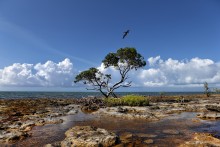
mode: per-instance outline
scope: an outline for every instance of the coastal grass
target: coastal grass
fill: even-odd
[[[148,98],[144,97],[145,96],[135,95],[127,95],[125,96],[124,96],[120,98],[108,98],[104,100],[108,107],[109,106],[149,106],[149,102]]]

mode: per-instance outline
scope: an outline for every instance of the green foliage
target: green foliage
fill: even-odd
[[[82,81],[84,85],[85,84],[86,84],[94,87],[91,89],[86,88],[88,89],[86,90],[93,90],[100,91],[105,97],[109,97],[110,95],[114,97],[117,97],[114,92],[116,88],[117,89],[121,87],[130,87],[132,82],[133,81],[129,81],[127,82],[125,81],[129,78],[128,76],[128,72],[133,69],[137,70],[137,69],[146,65],[146,61],[144,61],[144,58],[138,53],[137,52],[135,48],[131,48],[127,47],[125,48],[121,48],[115,53],[111,53],[107,54],[105,58],[102,62],[104,63],[106,69],[107,67],[113,66],[119,72],[121,77],[119,81],[115,83],[111,83],[111,75],[109,74],[104,74],[100,71],[94,67],[87,70],[83,71],[75,77],[75,83]]]
[[[120,98],[109,98],[104,100],[107,105],[110,106],[149,106],[149,101],[146,97],[137,95],[126,95],[128,96],[124,96]]]
[[[112,66],[120,68],[120,64],[118,63],[122,63],[126,64],[126,68],[130,70],[131,69],[135,68],[136,69],[142,67],[146,65],[146,61],[144,61],[144,58],[138,53],[137,52],[135,48],[131,48],[127,47],[125,48],[121,48],[117,50],[117,53],[111,53],[107,54],[105,58],[102,62],[103,62],[106,68]]]
[[[84,81],[84,84],[87,84],[87,81],[89,83],[93,82],[94,79],[96,79],[96,74],[99,72],[98,69],[94,68],[89,68],[91,69],[82,72],[78,75],[75,77],[75,82],[74,80],[75,83],[80,81]]]

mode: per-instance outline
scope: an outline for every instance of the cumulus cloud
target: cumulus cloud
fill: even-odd
[[[198,87],[202,87],[205,81],[211,84],[220,85],[220,63],[214,61],[210,59],[202,59],[197,57],[187,60],[177,60],[170,58],[166,60],[161,59],[161,56],[151,57],[147,59],[147,66],[136,71],[134,70],[128,73],[129,78],[128,81],[132,81],[132,87],[182,87],[193,88]],[[73,84],[74,77],[76,73],[70,60],[67,58],[60,62],[56,63],[52,61],[48,61],[44,63],[31,64],[23,63],[15,63],[0,70],[0,86],[8,86],[31,87],[71,87]],[[111,84],[116,82],[120,80],[120,74],[114,67],[106,68],[105,69],[102,63],[98,68],[101,72],[111,74],[112,78]]]
[[[136,71],[131,71],[129,74],[130,79],[133,81],[133,86],[142,87],[176,87],[180,86],[185,87],[201,87],[205,81],[209,83],[210,84],[219,84],[220,82],[220,63],[212,61],[211,59],[201,59],[197,57],[189,60],[177,60],[170,58],[166,60],[162,60],[160,56],[156,56],[158,57],[151,57],[147,59],[148,63],[146,67],[144,69],[140,69]],[[120,75],[115,73],[118,73],[114,68],[106,69],[103,68],[103,64],[98,68],[102,71],[106,73],[111,73],[114,75],[112,79],[117,78],[115,79],[119,79]]]
[[[146,82],[144,82],[146,86],[152,86],[152,83],[155,83],[155,85],[167,85],[190,85],[194,84],[196,85],[204,83],[206,80],[206,82],[215,84],[220,83],[220,76],[219,78],[220,72],[220,64],[208,59],[193,58],[190,60],[186,60],[182,61],[176,60],[170,58],[164,61],[157,57],[155,58],[160,61],[155,64],[148,69],[141,70],[139,74],[140,79],[141,79]]]
[[[159,58],[161,57],[159,56],[155,57],[152,57],[148,58],[147,62],[148,61],[149,62],[149,66],[153,66],[159,62],[160,63],[163,61]]]
[[[61,86],[62,87],[67,87],[72,85],[73,77],[74,79],[73,65],[70,60],[67,57],[66,59],[58,63],[53,62],[51,61],[47,61],[47,62],[43,64],[39,63],[35,65],[34,64],[30,64],[24,63],[23,64],[19,63],[14,63],[13,65],[3,68],[5,69],[0,69],[0,85],[3,86],[40,86],[57,87]]]

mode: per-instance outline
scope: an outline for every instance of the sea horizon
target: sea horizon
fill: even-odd
[[[11,99],[28,98],[76,98],[93,97],[102,97],[103,95],[99,92],[92,91],[90,92],[83,91],[78,92],[64,91],[0,91],[0,98],[3,99],[8,99],[13,98]],[[150,92],[141,92],[133,91],[127,92],[123,91],[125,92],[115,92],[117,96],[120,96],[132,94],[138,95],[151,96],[156,96],[161,95],[162,92],[164,96],[165,95],[189,95],[197,94],[201,94],[205,93],[200,91],[194,92],[196,91],[180,92],[168,92],[164,91]]]

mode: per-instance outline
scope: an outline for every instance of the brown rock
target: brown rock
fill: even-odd
[[[207,110],[213,111],[220,112],[220,105],[207,105],[205,106]]]
[[[6,141],[7,143],[11,143],[19,140],[25,138],[29,136],[29,134],[22,132],[21,132],[15,131],[17,132],[12,132],[4,135],[8,136],[7,137]]]
[[[212,112],[202,112],[204,113],[200,113],[196,116],[202,119],[220,119],[220,113]]]
[[[153,144],[155,142],[151,139],[148,139],[144,141],[144,143],[149,144]]]
[[[191,141],[184,142],[186,143],[180,145],[179,147],[219,147],[220,145],[220,140],[214,137],[211,134],[207,133],[196,133],[195,132],[194,137]]]
[[[51,144],[47,144],[43,147],[53,147],[53,145]]]
[[[153,138],[157,137],[157,135],[149,134],[140,133],[136,134],[138,137],[145,138]]]
[[[168,129],[166,130],[161,131],[165,134],[172,135],[177,135],[181,133],[177,130]]]
[[[132,140],[133,134],[129,132],[125,132],[121,134],[120,137],[120,141],[125,144],[130,143]]]
[[[118,137],[113,133],[109,132],[104,129],[88,126],[76,126],[65,132],[66,138],[61,143],[61,147],[82,147],[80,146],[87,147],[93,147],[106,146],[110,146],[115,145],[118,141]]]
[[[63,120],[59,118],[54,118],[46,117],[48,118],[44,118],[45,123],[50,124],[54,124],[63,123]]]
[[[121,143],[120,144],[113,146],[116,147],[125,147],[125,144]]]

